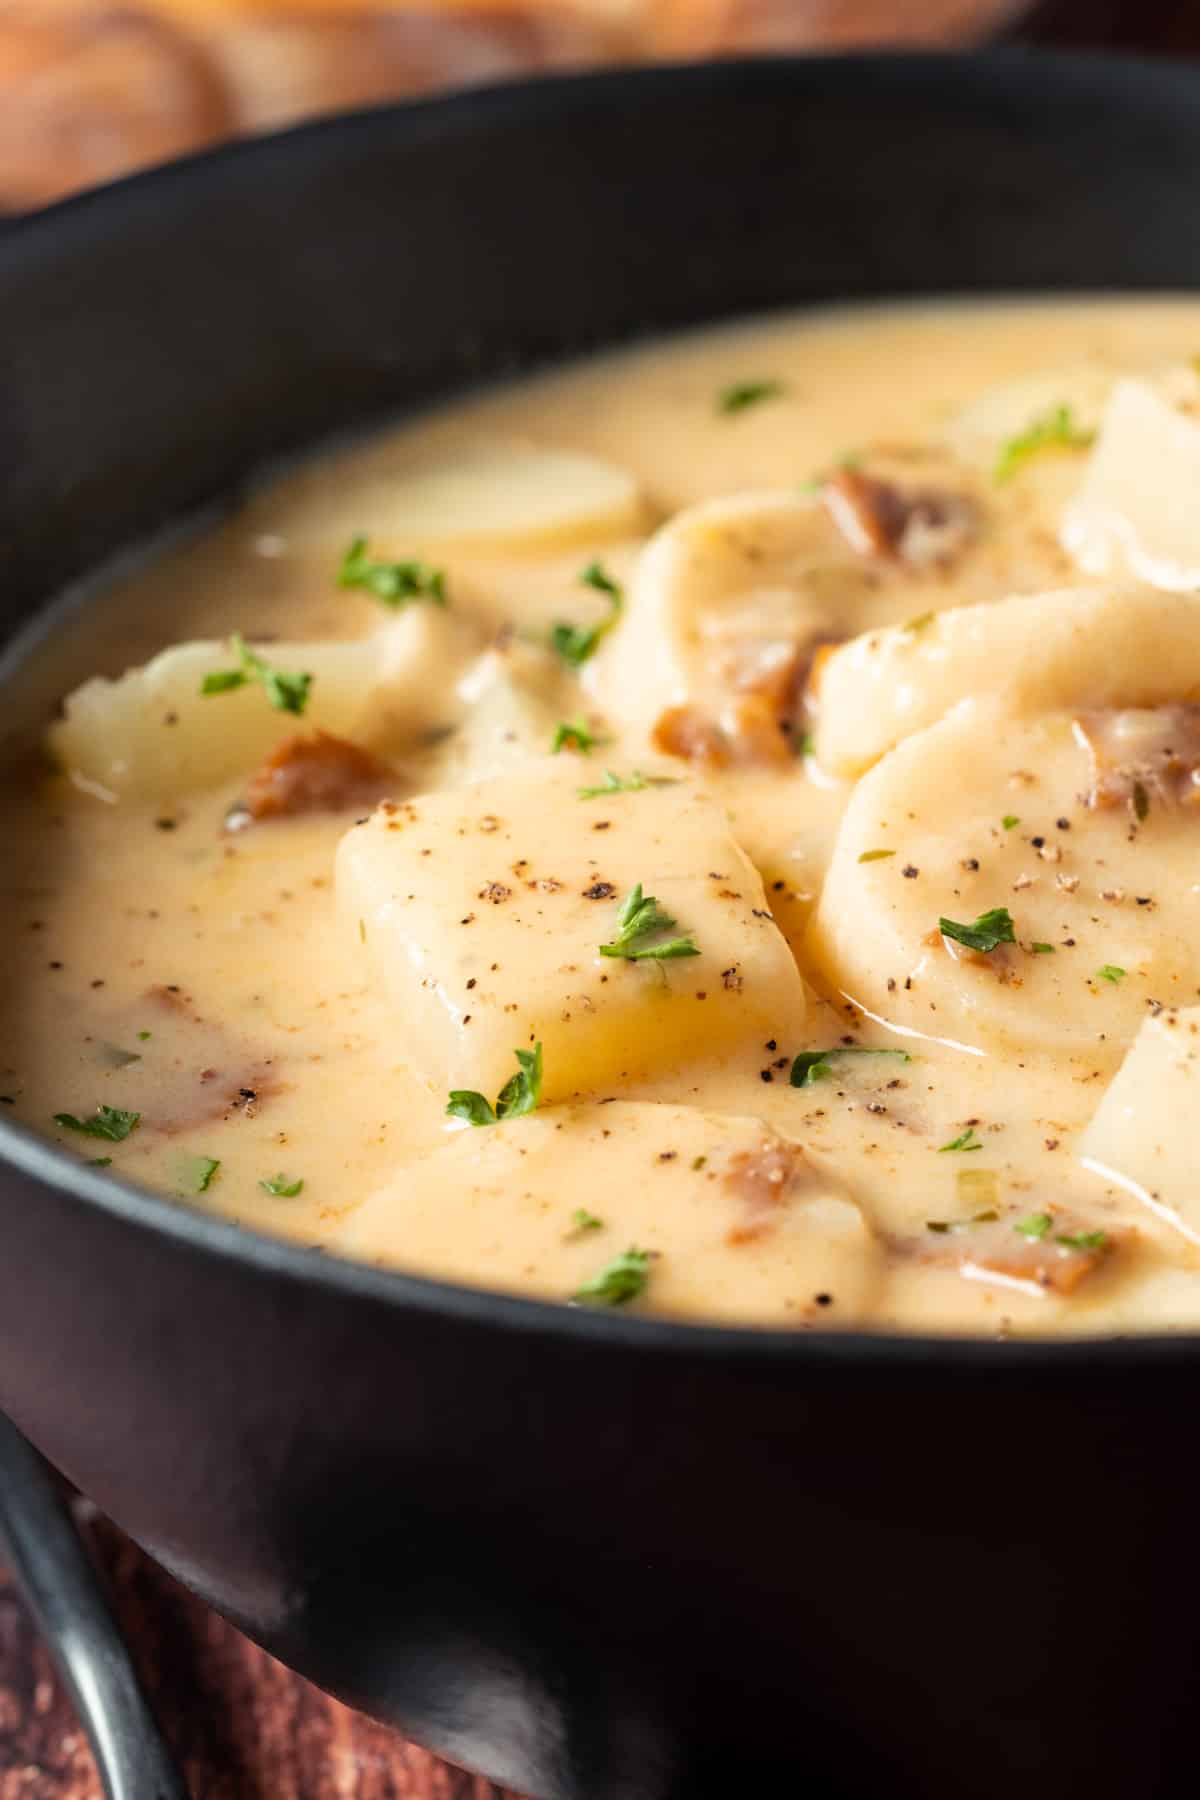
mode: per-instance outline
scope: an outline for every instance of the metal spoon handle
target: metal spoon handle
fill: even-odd
[[[0,1550],[8,1561],[30,1611],[50,1649],[85,1727],[109,1800],[187,1800],[187,1793],[158,1732],[126,1650],[69,1514],[39,1456],[5,1416],[0,1413]]]

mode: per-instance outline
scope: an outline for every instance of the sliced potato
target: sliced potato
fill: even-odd
[[[406,1168],[350,1214],[331,1246],[346,1255],[466,1283],[492,1286],[565,1301],[587,1286],[613,1260],[633,1247],[647,1253],[643,1293],[631,1302],[638,1311],[784,1324],[853,1323],[865,1316],[882,1280],[883,1246],[832,1168],[755,1120],[666,1104],[617,1102],[550,1109],[496,1126],[464,1129],[445,1146]]]
[[[604,772],[561,755],[468,788],[432,793],[381,810],[343,838],[337,857],[338,902],[352,941],[363,940],[377,981],[393,1007],[401,1051],[435,1092],[474,1090],[492,1100],[514,1071],[514,1051],[543,1042],[547,1101],[607,1093],[650,1075],[679,1075],[699,1057],[725,1057],[749,1041],[793,1032],[806,1011],[803,987],[795,963],[766,906],[761,880],[731,836],[724,816],[707,797],[683,781],[584,800],[579,787]],[[677,922],[638,947],[690,936],[700,953],[658,962],[601,955],[601,946],[617,940],[621,908],[639,883]]]
[[[830,654],[820,670],[816,750],[820,764],[838,776],[858,775],[903,738],[930,725],[967,696],[1001,691],[1010,710],[1034,713],[1056,707],[1150,706],[1200,696],[1200,599],[1117,587],[1071,589],[949,610],[906,627],[894,627],[864,634]]]
[[[1200,1246],[1200,1187],[1196,1175],[1195,1123],[1200,1109],[1200,1007],[1165,1010],[1145,1021],[1080,1142],[1080,1154],[1086,1166],[1131,1193],[1196,1244]]]
[[[302,474],[280,492],[287,501],[288,541],[292,546],[325,547],[334,558],[359,534],[368,534],[374,554],[403,556],[461,548],[534,549],[638,533],[644,525],[643,502],[634,478],[617,466],[584,454],[517,441],[475,443],[426,466],[405,462],[393,470],[380,466],[377,456],[354,482],[330,482],[327,473]],[[260,502],[263,529],[272,529],[272,500],[268,495]],[[302,511],[296,507],[298,493],[304,498]]]
[[[66,699],[63,718],[50,728],[47,743],[55,760],[76,784],[107,797],[171,798],[249,772],[297,723],[296,716],[276,709],[258,682],[215,695],[201,692],[206,675],[237,665],[229,643],[217,641],[178,645],[116,679],[92,678]],[[438,724],[454,722],[461,710],[452,678],[479,643],[474,627],[457,614],[421,604],[407,609],[393,623],[369,637],[342,643],[274,643],[259,649],[274,668],[313,676],[302,723],[382,750],[405,744]]]
[[[860,781],[850,801],[806,947],[826,985],[897,1028],[987,1051],[999,1045],[1040,1046],[1107,1069],[1135,1035],[1150,1005],[1193,996],[1200,985],[1200,900],[1178,875],[1200,848],[1200,806],[1154,798],[1143,817],[1120,804],[1089,806],[1083,799],[1093,778],[1092,758],[1069,712],[1022,719],[983,699],[964,702],[939,723],[904,741]],[[967,927],[998,908],[1008,910],[1015,940],[982,954],[940,932],[941,918]]]
[[[1103,428],[1080,492],[1064,513],[1062,542],[1086,573],[1106,579],[1134,578],[1168,591],[1193,594],[1200,590],[1200,418],[1185,412],[1145,381],[1123,380],[1116,386],[1104,417]]]

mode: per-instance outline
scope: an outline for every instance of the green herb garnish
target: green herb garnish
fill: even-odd
[[[999,1219],[999,1212],[993,1208],[988,1208],[965,1220],[953,1221],[926,1221],[926,1229],[936,1234],[953,1234],[968,1230],[979,1224],[995,1222]]]
[[[286,672],[275,668],[248,647],[240,633],[233,633],[231,645],[239,660],[239,668],[210,672],[201,682],[200,693],[207,696],[228,692],[256,682],[262,686],[272,706],[283,712],[300,715],[305,711],[313,678],[311,674]]]
[[[748,380],[733,384],[721,390],[717,398],[717,410],[721,415],[729,416],[738,414],[765,401],[783,396],[786,391],[784,384],[777,380]]]
[[[263,1191],[275,1197],[295,1197],[302,1192],[304,1185],[304,1178],[293,1178],[282,1172],[270,1178],[261,1178],[258,1184]]]
[[[178,1160],[176,1166],[176,1177],[184,1191],[198,1193],[206,1192],[220,1167],[220,1160],[203,1155],[184,1154]]]
[[[629,892],[618,913],[616,938],[611,942],[598,947],[601,955],[634,961],[645,960],[665,961],[694,956],[700,953],[691,934],[656,943],[644,942],[672,929],[678,922],[662,908],[653,896],[644,896],[640,882]]]
[[[112,1163],[112,1157],[99,1157],[101,1158],[89,1159],[87,1166],[95,1168],[103,1168],[110,1167]]]
[[[982,1140],[977,1137],[973,1128],[969,1128],[956,1138],[940,1147],[938,1153],[963,1152],[970,1152],[981,1151],[984,1147]]]
[[[148,1030],[140,1030],[137,1034],[139,1041],[146,1041],[152,1038],[152,1033]]]
[[[1049,1213],[1042,1212],[1033,1214],[1016,1222],[1013,1227],[1014,1231],[1031,1240],[1039,1241],[1045,1238],[1052,1228],[1053,1220]]]
[[[1117,986],[1124,978],[1127,970],[1115,965],[1105,964],[1096,971],[1096,978]]]
[[[465,1120],[473,1126],[485,1126],[526,1115],[535,1110],[540,1100],[543,1072],[542,1044],[538,1041],[531,1052],[518,1049],[513,1052],[520,1067],[501,1090],[494,1108],[481,1093],[470,1090],[451,1090],[445,1114]]]
[[[606,1265],[593,1277],[574,1293],[572,1300],[576,1304],[600,1307],[623,1306],[641,1296],[647,1285],[651,1253],[632,1247]]]
[[[928,611],[909,620],[900,628],[902,635],[913,637],[919,636],[933,624],[937,616],[934,611]]]
[[[942,934],[979,953],[990,954],[1001,944],[1016,942],[1013,921],[1007,908],[993,908],[982,914],[970,926],[943,917],[939,918],[939,929]]]
[[[1135,816],[1138,822],[1144,822],[1150,812],[1150,800],[1148,792],[1144,784],[1140,781],[1136,781],[1133,785],[1132,792],[1132,800]]]
[[[128,1111],[100,1103],[91,1118],[82,1120],[70,1113],[56,1113],[53,1117],[55,1123],[64,1128],[89,1136],[116,1142],[123,1142],[136,1127],[141,1117],[140,1112]]]
[[[571,1214],[571,1227],[574,1232],[583,1233],[603,1228],[605,1221],[583,1208],[578,1208]]]
[[[647,789],[678,784],[678,778],[660,777],[647,777],[637,770],[626,776],[621,776],[610,770],[606,770],[603,782],[598,785],[578,789],[578,796],[582,799],[591,799],[614,794],[643,791]]]
[[[600,737],[593,733],[583,719],[560,722],[556,727],[550,752],[555,755],[567,748],[586,754],[603,741]]]
[[[569,667],[578,668],[593,655],[606,635],[612,630],[622,612],[624,595],[622,587],[607,573],[599,562],[593,562],[582,571],[579,578],[582,583],[604,594],[609,602],[611,610],[608,616],[592,627],[579,627],[560,622],[552,628],[550,640],[552,647]]]
[[[1031,951],[1035,954],[1040,955],[1056,953],[1054,945],[1048,943],[1035,941],[1031,945]]]
[[[830,1059],[834,1057],[851,1056],[894,1057],[906,1063],[912,1060],[910,1054],[899,1049],[866,1047],[853,1045],[844,1045],[800,1053],[794,1058],[789,1077],[790,1085],[797,1088],[812,1085],[831,1076]]]
[[[1095,440],[1095,431],[1077,426],[1071,405],[1059,405],[1033,420],[1029,426],[1009,439],[1002,445],[993,469],[993,481],[1000,486],[1011,480],[1031,457],[1049,450],[1080,450],[1090,448]]]
[[[1103,1248],[1107,1241],[1107,1233],[1103,1230],[1093,1231],[1070,1235],[1056,1235],[1055,1244],[1069,1250],[1080,1251],[1090,1251]]]
[[[859,864],[866,864],[894,857],[897,853],[894,849],[880,848],[862,852],[858,858]]]
[[[1020,820],[1019,816],[1008,814],[1003,816],[1001,823],[1004,831],[1011,831],[1020,824]]]
[[[446,605],[445,572],[418,560],[404,560],[396,562],[374,562],[368,555],[368,539],[363,535],[354,539],[344,556],[338,572],[338,584],[342,587],[363,589],[384,604],[397,609],[416,599],[427,598],[440,606]]]

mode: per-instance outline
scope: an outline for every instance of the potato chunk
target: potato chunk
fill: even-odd
[[[1130,1192],[1196,1244],[1200,1244],[1200,1186],[1196,1178],[1195,1122],[1200,1106],[1200,1007],[1166,1010],[1145,1021],[1080,1142],[1080,1154],[1086,1166]]]
[[[1200,580],[1200,419],[1179,409],[1148,383],[1126,379],[1115,387],[1082,489],[1063,515],[1062,542],[1086,574],[1107,579],[1132,577],[1168,591],[1195,594]]]
[[[481,1282],[565,1302],[615,1258],[633,1246],[649,1253],[644,1294],[631,1303],[641,1312],[801,1325],[851,1323],[865,1316],[881,1282],[883,1246],[838,1177],[820,1160],[756,1120],[667,1104],[617,1102],[554,1108],[503,1125],[465,1129],[445,1146],[407,1167],[348,1216],[331,1246],[346,1255],[474,1285]]]
[[[93,677],[67,698],[63,718],[49,729],[48,744],[55,759],[77,784],[112,798],[168,799],[251,771],[296,727],[296,718],[274,708],[258,683],[220,694],[202,694],[204,677],[236,662],[227,643],[216,641],[176,645],[116,679]],[[433,606],[412,606],[385,629],[361,639],[339,643],[281,643],[258,647],[275,668],[312,675],[303,726],[380,749],[403,745],[435,725],[454,722],[464,706],[454,695],[453,676],[479,643],[475,628],[463,618]]]
[[[858,775],[905,737],[935,722],[965,697],[1001,691],[1012,710],[1036,712],[1055,707],[1155,706],[1200,695],[1200,600],[1130,588],[1078,588],[953,609],[908,625],[869,632],[827,655],[813,684],[818,715],[815,749],[822,766],[841,776]]]
[[[604,779],[602,771],[560,758],[540,761],[500,779],[385,806],[343,838],[337,861],[338,901],[351,933],[364,939],[377,977],[395,1006],[406,1056],[433,1090],[472,1089],[493,1097],[513,1071],[513,1049],[544,1043],[546,1101],[614,1090],[625,1082],[669,1074],[700,1056],[727,1054],[747,1040],[787,1035],[804,1015],[803,987],[789,951],[767,910],[762,883],[711,800],[681,781],[582,800],[580,784]],[[621,908],[638,883],[678,922],[646,943],[691,934],[700,954],[659,962],[602,956],[600,946],[616,941]]]

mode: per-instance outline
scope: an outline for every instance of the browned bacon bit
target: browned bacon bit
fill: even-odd
[[[248,783],[243,799],[232,809],[226,820],[227,829],[237,829],[272,818],[292,817],[312,812],[335,812],[375,804],[395,783],[394,773],[373,754],[345,740],[319,730],[311,735],[299,735],[285,741],[261,764]]]
[[[1083,713],[1072,722],[1076,741],[1086,750],[1089,760],[1089,787],[1085,799],[1088,806],[1102,808],[1126,805],[1138,823],[1144,821],[1154,806],[1194,806],[1200,804],[1200,706],[1181,704],[1155,708]]]
[[[725,1189],[741,1204],[741,1217],[728,1231],[726,1240],[732,1247],[753,1241],[772,1229],[778,1212],[799,1174],[807,1169],[802,1148],[778,1139],[768,1138],[752,1150],[739,1152],[731,1158],[723,1182]]]
[[[851,548],[861,555],[900,560],[920,568],[944,564],[960,552],[975,534],[978,510],[968,496],[930,490],[907,493],[894,484],[850,467],[842,467],[822,485],[822,498],[829,515]]]
[[[922,1247],[922,1260],[957,1270],[964,1279],[999,1286],[1034,1297],[1070,1297],[1103,1266],[1119,1245],[1110,1232],[1081,1230],[1078,1221],[1069,1221],[1066,1215],[1045,1213],[1023,1216],[1011,1213],[998,1220],[980,1222],[949,1230]]]
[[[665,710],[654,727],[652,743],[661,751],[710,768],[723,768],[734,764],[783,767],[795,764],[796,754],[792,734],[798,692],[815,656],[821,655],[821,642],[815,640],[802,644],[774,642],[742,644],[730,650],[717,672],[729,695],[717,714],[693,703],[680,705]]]

